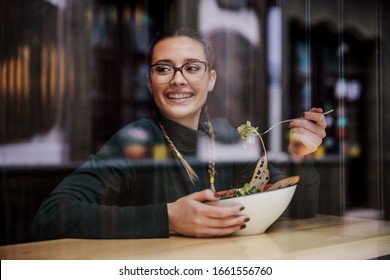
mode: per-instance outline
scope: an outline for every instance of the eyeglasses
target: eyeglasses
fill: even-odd
[[[167,83],[171,81],[175,75],[177,71],[180,71],[181,73],[187,81],[194,82],[201,80],[204,76],[206,72],[207,66],[208,68],[208,63],[203,61],[192,61],[187,63],[186,63],[180,67],[175,67],[169,64],[158,63],[150,66],[150,71],[152,79],[157,83]]]

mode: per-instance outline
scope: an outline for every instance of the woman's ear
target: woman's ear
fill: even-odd
[[[146,75],[147,84],[148,90],[149,88],[149,92],[152,96],[152,92],[151,79],[150,75]]]
[[[215,70],[211,70],[209,75],[209,79],[208,90],[210,92],[212,91],[215,85],[215,83],[217,79],[217,74]]]

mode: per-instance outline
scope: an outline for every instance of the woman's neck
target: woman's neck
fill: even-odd
[[[160,112],[161,115],[165,118],[172,121],[177,123],[181,125],[194,130],[198,130],[199,123],[200,117],[200,112],[195,116],[179,118],[174,118],[167,116],[164,114]]]

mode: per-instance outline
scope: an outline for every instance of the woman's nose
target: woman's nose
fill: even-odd
[[[174,85],[182,85],[187,83],[187,81],[184,76],[181,70],[177,70],[174,74],[173,79],[172,77],[171,83]]]

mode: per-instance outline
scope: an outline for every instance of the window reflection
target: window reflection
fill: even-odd
[[[147,45],[157,28],[188,25],[200,29],[212,42],[217,50],[218,83],[210,97],[210,115],[226,117],[234,126],[250,120],[263,131],[275,122],[272,113],[277,113],[276,119],[296,117],[312,105],[321,106],[326,110],[334,108],[336,113],[328,116],[328,136],[315,154],[323,185],[320,196],[320,213],[340,215],[352,208],[369,209],[370,217],[389,216],[389,160],[389,93],[387,37],[388,21],[384,1],[369,2],[361,1],[266,1],[244,0],[155,1],[69,0],[12,0],[0,9],[1,46],[0,59],[0,148],[1,184],[5,200],[19,203],[5,211],[7,225],[30,219],[41,201],[78,163],[97,151],[112,134],[128,122],[146,116],[152,102],[145,83]],[[142,158],[166,159],[165,147],[148,147],[147,137],[138,131],[128,131],[136,137],[123,151],[127,158],[138,160]],[[281,68],[272,68],[267,60],[270,48],[268,32],[275,34],[275,27],[267,21],[270,11],[275,8],[280,9],[281,36]],[[9,231],[18,233],[9,240],[28,240],[31,228],[27,225]],[[280,140],[283,148],[286,140],[285,129],[279,135],[273,131],[273,138],[265,136],[268,149]],[[282,83],[277,94],[283,94],[280,100],[271,100],[270,87],[274,81]],[[38,173],[39,165],[45,166]],[[27,206],[19,201],[32,203]]]
[[[259,64],[263,64],[260,60],[259,53],[261,29],[260,20],[256,11],[258,5],[249,6],[247,1],[213,1],[201,0],[199,3],[199,29],[211,42],[215,51],[215,68],[218,74],[217,82],[213,91],[209,96],[209,111],[211,115],[221,115],[229,119],[234,126],[238,126],[250,119],[254,121],[258,119],[257,112],[261,107],[254,102],[257,96],[263,94],[257,90],[259,85],[256,78]]]
[[[60,163],[66,161],[66,141],[63,124],[63,107],[66,79],[71,80],[70,76],[66,77],[66,71],[71,70],[74,64],[65,62],[67,56],[58,36],[61,10],[47,1],[18,1],[7,10],[8,15],[4,14],[5,21],[11,23],[7,26],[15,25],[13,14],[24,20],[20,22],[21,29],[13,30],[14,34],[5,33],[5,50],[0,60],[0,73],[2,82],[0,87],[1,93],[0,98],[2,123],[0,127],[0,164],[23,164]],[[19,9],[24,5],[27,9]],[[17,41],[12,39],[18,37]]]

